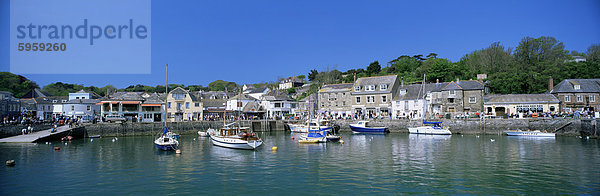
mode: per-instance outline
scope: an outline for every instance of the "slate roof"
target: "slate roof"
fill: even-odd
[[[68,97],[60,96],[52,96],[50,97],[41,97],[35,98],[35,102],[38,104],[50,104],[54,103],[54,100],[58,101],[55,103],[64,103],[61,101],[66,100],[68,100]]]
[[[116,92],[112,94],[107,97],[111,100],[132,101],[141,101],[145,99],[141,96],[143,92]]]
[[[231,97],[230,100],[258,100],[256,99],[255,98],[245,94],[238,94],[238,95]]]
[[[549,92],[551,93],[600,93],[600,79],[565,79],[558,84],[554,86],[552,91]],[[574,86],[576,85],[580,85],[580,89],[575,90]]]
[[[353,92],[353,94],[365,94],[380,93],[382,92],[387,93],[391,92],[394,84],[397,78],[397,75],[389,75],[385,76],[364,77],[357,79],[353,86],[361,86],[361,88],[360,92]],[[375,91],[365,91],[365,85],[375,85]],[[388,86],[387,90],[383,91],[380,90],[380,84],[387,84]]]
[[[205,108],[225,108],[226,106],[226,100],[220,99],[205,99],[207,100],[202,100],[203,106]]]
[[[250,94],[255,93],[261,93],[266,92],[264,91],[268,88],[266,87],[262,87],[260,88],[255,88],[251,89],[248,93]]]
[[[454,82],[454,81],[447,83],[447,85],[442,89],[443,91],[450,90],[483,90],[485,87],[486,86],[482,83],[478,81],[474,80],[469,80],[467,81],[462,81]]]
[[[411,84],[413,85],[409,85],[399,86],[397,89],[396,97],[393,98],[393,100],[414,100],[423,98],[422,85],[423,84]],[[401,94],[401,92],[403,89],[407,91],[406,92],[405,94]]]
[[[352,83],[343,83],[341,84],[329,84],[323,85],[319,91],[320,92],[335,92],[348,91],[352,90],[352,88],[354,84]]]
[[[551,103],[558,103],[560,102],[554,95],[550,94],[507,94],[505,95],[496,95],[486,96],[488,97],[484,98],[485,101],[486,99],[485,104],[519,104],[524,103],[522,104]]]

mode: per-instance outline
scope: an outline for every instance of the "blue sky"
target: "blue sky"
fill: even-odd
[[[566,49],[584,52],[592,43],[600,43],[600,0],[548,1],[361,1],[260,1],[152,1],[152,41],[151,74],[119,74],[105,75],[97,74],[77,75],[23,74],[28,78],[43,86],[53,82],[63,82],[99,86],[112,84],[120,88],[135,84],[156,85],[164,83],[164,65],[169,63],[169,82],[188,85],[197,84],[206,86],[209,82],[220,79],[240,84],[273,81],[280,77],[305,74],[311,69],[323,70],[336,68],[342,71],[349,69],[363,68],[375,59],[383,63],[404,54],[413,55],[434,52],[441,57],[456,61],[469,52],[486,47],[497,41],[508,47],[514,48],[523,37],[553,36],[566,45]],[[0,9],[0,71],[9,71],[9,0],[1,0]]]

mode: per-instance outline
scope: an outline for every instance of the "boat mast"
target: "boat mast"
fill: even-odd
[[[423,99],[422,103],[423,105],[422,107],[423,119],[427,118],[426,117],[426,104],[427,106],[426,101],[426,96],[425,92],[426,93],[425,89],[426,85],[425,86],[426,78],[426,74],[424,74],[423,83],[422,83]]]
[[[226,108],[224,108],[223,121],[224,119],[223,123],[224,121],[224,129],[226,125],[226,116],[225,118],[226,114]],[[225,97],[227,97],[227,87],[225,87]]]
[[[169,113],[167,113],[168,107],[167,103],[168,95],[168,64],[166,64],[166,75],[165,96],[165,118],[164,125],[166,129],[167,125],[167,122],[168,118],[167,114]]]
[[[240,107],[240,102],[241,92],[241,88],[240,90],[240,94],[238,94],[238,97],[236,102],[236,106],[238,110],[238,131],[241,130],[241,121],[240,112],[241,114]]]

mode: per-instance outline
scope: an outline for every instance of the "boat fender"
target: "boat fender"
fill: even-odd
[[[341,142],[339,143],[344,144],[344,141],[342,140],[339,141]]]
[[[10,167],[15,166],[15,161],[13,160],[7,160],[6,162],[6,166],[12,166]]]
[[[294,137],[291,137],[291,140],[294,140]]]
[[[253,136],[255,136],[255,133],[250,134]]]
[[[179,149],[177,149],[176,152],[176,154],[181,154],[181,150]]]
[[[272,146],[272,151],[277,151],[278,147],[274,146],[273,148]]]
[[[59,149],[60,151],[60,147],[54,147],[54,150],[58,151]]]

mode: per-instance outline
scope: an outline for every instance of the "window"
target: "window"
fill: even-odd
[[[360,103],[361,101],[360,97],[356,97],[356,103]]]
[[[74,106],[72,104],[71,109],[71,111],[74,111]]]
[[[176,105],[177,109],[176,107],[177,110],[181,110],[182,104],[181,103],[177,103],[177,107]]]
[[[581,95],[577,95],[576,98],[577,102],[583,102],[583,99]]]
[[[194,107],[199,107],[200,104],[198,103],[193,104],[196,106]]]
[[[575,85],[574,88],[575,90],[579,90],[580,89],[580,85]]]
[[[387,102],[387,97],[388,96],[384,95],[382,97],[381,95],[382,101],[383,103]]]
[[[554,106],[550,106],[550,108],[549,108],[551,112],[554,112],[555,111],[555,107]]]
[[[365,87],[365,91],[374,91],[375,89],[375,85],[366,85]]]
[[[91,106],[87,106],[87,111],[90,111],[91,110]]]
[[[185,98],[185,94],[178,93],[176,94],[172,94],[172,97],[176,100],[181,100]]]
[[[454,103],[454,98],[448,98],[448,103]]]
[[[62,100],[62,103],[66,103],[68,101],[66,100]]]
[[[346,97],[346,93],[342,93],[342,97]]]
[[[476,103],[476,97],[469,97],[469,103]]]
[[[355,86],[354,91],[358,92],[359,90],[360,92],[360,86]]]
[[[409,102],[407,101],[403,102],[405,103],[405,108],[404,106],[405,110],[408,110],[409,106]]]
[[[375,96],[367,96],[367,103],[374,103],[375,101]]]
[[[57,103],[59,101],[57,100],[53,100],[53,103]]]
[[[274,103],[274,107],[277,108],[283,107],[281,106],[284,104],[281,103]]]
[[[380,86],[380,90],[383,90],[381,91],[386,90],[387,90],[388,86],[387,84],[381,84]]]
[[[401,89],[400,92],[401,95],[405,95],[407,91],[406,89]]]
[[[564,100],[565,98],[565,102],[571,102],[570,97],[569,95],[565,95]]]
[[[297,108],[297,104],[295,103],[291,103],[290,106],[292,108]]]
[[[342,106],[346,106],[346,102],[344,101],[342,101]]]
[[[451,95],[455,95],[455,90],[450,90],[449,93]]]
[[[590,95],[589,98],[589,102],[595,102],[595,96],[594,95]]]
[[[166,107],[171,108],[171,102],[168,102],[167,106],[168,104],[168,106]]]
[[[185,105],[186,105],[186,109],[189,109],[189,102],[186,102]]]

